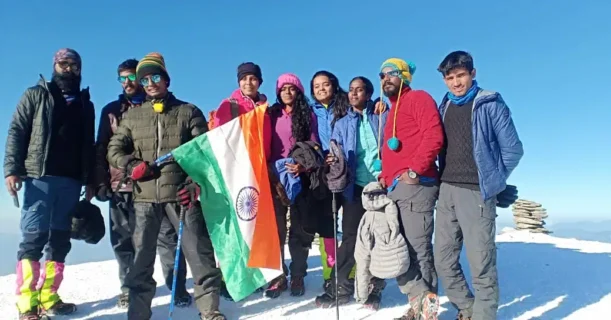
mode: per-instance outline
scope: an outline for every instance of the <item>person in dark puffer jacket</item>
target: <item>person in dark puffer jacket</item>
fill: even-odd
[[[81,91],[81,57],[74,49],[61,49],[54,56],[52,81],[46,82],[43,77],[37,85],[27,89],[18,104],[9,127],[4,160],[5,183],[10,194],[15,198],[24,183],[24,198],[20,222],[22,237],[17,257],[17,306],[22,320],[39,319],[39,313],[66,315],[76,311],[76,305],[63,302],[57,292],[63,278],[65,259],[71,248],[70,238],[72,209],[79,201],[82,186],[91,184],[91,174],[94,157],[95,115],[88,88]],[[42,251],[47,245],[45,265],[41,265]],[[91,187],[87,187],[87,200],[91,199]],[[38,290],[37,283],[42,285]]]
[[[125,171],[109,166],[106,158],[108,145],[112,136],[117,130],[123,114],[132,108],[140,107],[146,96],[141,86],[136,80],[136,68],[139,60],[129,59],[120,64],[118,68],[118,79],[123,89],[123,93],[119,95],[118,99],[105,106],[101,112],[96,145],[96,199],[102,202],[109,201],[109,219],[110,239],[119,267],[119,276],[122,288],[117,303],[120,308],[127,308],[129,303],[128,290],[124,284],[125,276],[131,268],[134,258],[134,250],[131,234],[135,218],[134,213],[132,190],[132,182],[125,178]],[[177,240],[177,234],[169,219],[165,216],[161,223],[161,231],[157,241],[158,249],[166,285],[170,289],[172,288],[174,263]],[[181,255],[177,280],[177,291],[174,303],[179,307],[185,307],[191,305],[192,299],[186,288],[186,263],[183,255]]]
[[[208,131],[207,122],[202,112],[195,105],[177,99],[168,89],[170,81],[163,56],[158,53],[150,53],[141,60],[136,69],[137,79],[144,88],[147,95],[145,102],[138,108],[132,108],[125,113],[117,131],[112,137],[109,145],[107,157],[111,166],[125,170],[134,183],[133,197],[136,219],[132,237],[135,249],[133,268],[139,272],[128,272],[124,283],[129,290],[129,305],[127,315],[130,320],[150,319],[152,315],[151,306],[157,288],[153,279],[156,243],[163,217],[168,217],[175,229],[178,229],[180,208],[188,208],[185,215],[182,244],[184,253],[193,275],[196,304],[202,320],[226,320],[225,316],[219,312],[219,292],[221,284],[221,272],[216,266],[212,244],[205,223],[199,201],[200,187],[191,180],[176,162],[168,162],[158,166],[153,164],[155,160],[169,153],[181,145]]]

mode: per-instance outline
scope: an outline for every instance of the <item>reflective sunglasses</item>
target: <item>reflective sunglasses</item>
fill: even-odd
[[[142,78],[140,81],[140,84],[144,87],[149,86],[151,81],[156,84],[160,82],[161,80],[161,75],[157,74],[156,74],[149,77]]]
[[[394,70],[383,73],[385,72],[380,72],[379,75],[380,79],[384,79],[386,76],[393,77],[398,77],[401,75],[401,71],[399,70]]]
[[[128,80],[132,82],[134,82],[136,80],[136,76],[135,74],[131,74],[127,76],[120,76],[119,75],[118,80],[120,83],[124,83]]]

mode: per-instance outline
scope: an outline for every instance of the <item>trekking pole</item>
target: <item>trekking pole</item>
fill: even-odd
[[[336,315],[336,319],[339,320],[339,301],[338,296],[339,292],[338,283],[338,274],[337,257],[338,259],[337,253],[338,247],[337,232],[338,224],[337,220],[338,212],[336,196],[336,192],[332,192],[332,204],[334,231],[334,250],[335,262],[333,267],[335,274],[335,299]]]
[[[170,306],[169,315],[169,320],[172,320],[172,317],[174,309],[174,301],[176,293],[176,285],[180,258],[182,237],[184,222],[186,210],[185,206],[180,206],[179,224],[178,237],[175,257],[173,273],[173,278],[172,285]]]

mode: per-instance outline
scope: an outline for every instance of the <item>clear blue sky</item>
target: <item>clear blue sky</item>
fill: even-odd
[[[448,52],[460,49],[473,53],[481,87],[501,92],[511,109],[525,149],[525,156],[509,181],[518,186],[521,197],[541,202],[548,208],[551,220],[608,218],[611,210],[604,200],[609,198],[611,174],[609,167],[611,148],[608,122],[611,116],[608,98],[611,49],[609,42],[611,23],[607,22],[611,4],[603,1],[492,1],[476,0],[457,6],[455,1],[412,1],[318,0],[286,2],[237,0],[231,1],[167,1],[128,2],[118,1],[5,1],[0,8],[0,61],[3,78],[1,88],[4,111],[0,117],[0,152],[4,152],[5,133],[17,101],[25,88],[37,82],[39,72],[50,78],[53,52],[62,47],[75,48],[83,57],[83,86],[90,86],[97,113],[120,93],[115,67],[126,58],[142,58],[147,52],[158,51],[164,55],[172,82],[170,89],[180,98],[194,103],[207,113],[237,86],[236,67],[240,62],[253,61],[262,66],[264,82],[261,90],[273,99],[275,80],[283,72],[297,73],[307,87],[314,72],[323,68],[334,72],[345,88],[352,77],[362,74],[375,81],[380,64],[387,58],[395,56],[412,60],[417,66],[412,87],[427,90],[439,102],[446,89],[435,68]],[[0,232],[18,231],[18,213],[5,190],[1,190],[0,204],[5,210],[0,216]],[[510,211],[499,211],[502,220],[508,219]]]

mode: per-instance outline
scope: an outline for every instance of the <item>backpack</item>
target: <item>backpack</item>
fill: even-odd
[[[227,100],[231,103],[230,104],[231,119],[236,119],[239,115],[239,105],[236,99],[230,98]],[[209,112],[209,114],[208,129],[211,130],[218,126],[214,123],[214,121],[216,114],[216,112],[218,111],[214,110]]]

